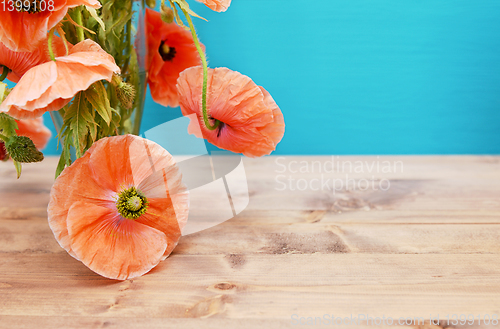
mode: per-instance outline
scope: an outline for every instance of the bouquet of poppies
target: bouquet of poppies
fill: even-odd
[[[282,113],[269,93],[246,76],[226,68],[209,69],[203,47],[198,38],[192,17],[201,18],[191,10],[186,0],[163,0],[157,7],[154,0],[6,0],[0,3],[0,160],[11,161],[20,176],[22,163],[43,161],[42,151],[52,134],[44,125],[42,115],[49,111],[57,130],[61,153],[48,209],[49,224],[59,244],[71,255],[97,273],[109,278],[124,280],[145,274],[169,255],[177,244],[188,217],[189,199],[179,169],[169,152],[152,141],[138,137],[143,113],[145,89],[148,85],[154,101],[166,107],[181,107],[182,114],[191,118],[189,132],[223,149],[253,157],[270,154],[283,137],[285,127]],[[196,0],[219,12],[228,10],[231,0]],[[3,82],[5,78],[16,84],[11,89]]]

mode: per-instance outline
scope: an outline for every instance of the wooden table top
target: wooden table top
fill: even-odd
[[[271,157],[244,160],[250,192],[250,205],[240,215],[215,227],[183,237],[171,256],[143,277],[125,281],[108,280],[94,273],[59,247],[48,225],[46,210],[57,159],[48,158],[40,164],[25,165],[20,181],[16,181],[12,163],[0,163],[0,328],[76,328],[80,327],[99,328],[295,328],[312,320],[325,321],[342,317],[403,318],[440,318],[440,327],[447,327],[447,317],[472,314],[475,318],[474,327],[484,327],[484,319],[500,314],[500,157],[484,156],[421,156],[349,157]],[[370,182],[390,184],[390,189],[331,190],[333,179],[345,179],[346,175],[358,184],[364,177]],[[331,172],[332,162],[350,162],[354,168]],[[382,172],[386,160],[393,167]]]

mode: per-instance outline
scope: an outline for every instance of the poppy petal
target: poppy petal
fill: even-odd
[[[76,256],[88,267],[95,272],[107,278],[123,280],[140,276],[148,272],[160,262],[167,246],[168,240],[164,233],[156,229],[133,220],[124,219],[114,213],[108,208],[98,206],[90,203],[76,202],[69,210],[67,221],[72,248]]]
[[[36,49],[42,40],[46,39],[48,27],[48,20],[52,12],[47,11],[35,14],[31,14],[24,12],[11,11],[6,8],[4,10],[0,10],[0,41],[13,51],[19,51],[30,52]]]
[[[170,221],[170,217],[175,218],[178,224],[179,229],[182,231],[188,219],[189,201],[189,194],[186,187],[182,182],[182,177],[180,172],[176,166],[169,166],[156,172],[143,181],[138,187],[141,192],[145,194],[152,206],[152,212],[148,211],[147,214],[155,214],[160,217],[161,211],[157,210],[173,208],[173,212],[170,212],[167,217]],[[166,205],[164,200],[165,200],[171,200]]]
[[[117,192],[123,189],[134,185],[132,173],[129,146],[134,140],[133,135],[124,135],[113,138],[104,139],[94,145],[93,149],[88,151],[91,153],[89,162],[95,181],[99,183],[103,188]]]
[[[66,221],[69,209],[73,203],[77,200],[89,202],[105,207],[116,209],[115,202],[116,193],[110,190],[103,190],[101,186],[92,178],[92,172],[88,165],[91,153],[87,152],[84,156],[78,159],[70,166],[65,169],[57,179],[52,187],[47,211],[49,225],[56,239],[62,247],[71,255],[76,258],[74,253],[71,248]]]
[[[164,168],[171,168],[169,169],[178,172],[175,161],[170,153],[154,142],[146,139],[134,139],[134,141],[130,144],[129,149],[131,168],[133,175],[134,184],[137,186],[154,173]],[[161,196],[155,196],[158,197],[165,197],[165,194]],[[165,193],[165,188],[162,192]]]
[[[211,9],[218,12],[224,12],[227,10],[231,3],[231,0],[196,0],[203,3]]]
[[[264,101],[268,109],[271,109],[273,116],[273,122],[267,125],[262,128],[260,128],[260,132],[265,134],[269,136],[273,140],[275,145],[279,143],[282,139],[284,134],[285,126],[284,117],[280,109],[270,94],[263,87],[259,87],[264,95]]]
[[[178,221],[177,214],[173,206],[171,198],[165,198],[163,199],[148,199],[149,203],[147,213],[135,220],[138,221],[137,222],[156,229],[164,233],[167,239],[168,245],[161,260],[166,258],[173,250],[177,244],[181,236],[181,229]]]

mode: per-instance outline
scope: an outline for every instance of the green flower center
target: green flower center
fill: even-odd
[[[123,218],[132,219],[136,219],[145,214],[148,207],[148,202],[146,197],[139,191],[134,187],[126,189],[119,193],[117,202],[116,203],[117,209],[120,214]]]

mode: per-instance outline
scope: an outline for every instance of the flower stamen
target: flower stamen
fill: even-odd
[[[117,209],[120,214],[123,218],[132,219],[134,220],[145,214],[148,207],[148,202],[146,197],[139,191],[134,187],[126,189],[119,193],[117,202],[116,203]]]
[[[159,49],[159,52],[161,56],[163,61],[172,61],[175,57],[177,53],[176,49],[174,47],[170,47],[166,42],[166,40],[161,42]]]

